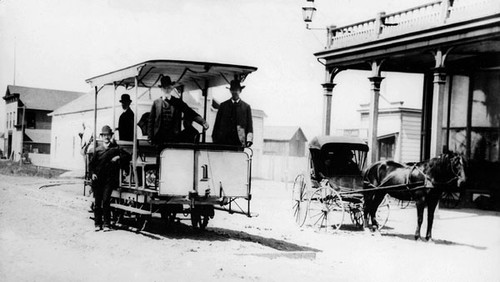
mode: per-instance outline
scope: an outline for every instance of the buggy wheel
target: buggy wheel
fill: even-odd
[[[449,192],[444,191],[442,196],[441,198],[441,202],[445,208],[451,209],[457,207],[460,201],[460,192],[453,192],[447,191]]]
[[[307,211],[308,219],[308,224],[309,224],[321,230],[329,231],[330,230],[336,230],[340,228],[344,219],[344,204],[339,193],[330,187],[322,187],[313,192],[309,199]]]
[[[376,215],[376,220],[378,224],[378,230],[380,230],[384,227],[388,220],[390,212],[390,208],[388,196],[386,195],[384,199],[378,207],[377,210],[375,217]]]
[[[306,218],[307,213],[306,204],[306,190],[307,184],[305,180],[304,175],[299,174],[295,179],[293,186],[292,193],[292,210],[294,215],[295,221],[299,226],[303,226]]]

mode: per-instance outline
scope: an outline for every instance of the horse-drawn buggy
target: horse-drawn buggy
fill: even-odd
[[[415,201],[418,218],[417,229],[414,238],[420,238],[420,227],[422,223],[424,207],[428,207],[428,226],[426,238],[430,240],[434,211],[443,194],[455,191],[466,181],[465,168],[465,161],[463,156],[451,152],[447,152],[429,160],[411,164],[402,164],[392,161],[380,161],[372,164],[365,169],[368,147],[365,142],[358,138],[350,137],[320,136],[313,139],[309,145],[309,175],[305,176],[301,174],[296,177],[293,187],[292,196],[292,208],[296,222],[301,226],[305,224],[314,226],[320,229],[340,229],[348,213],[353,224],[374,230],[381,229],[387,222],[389,215],[390,207],[387,195],[406,201]]]
[[[369,149],[365,142],[358,138],[354,137],[324,136],[317,136],[309,143],[309,172],[307,176],[301,174],[296,177],[293,187],[292,196],[292,206],[296,222],[301,226],[305,224],[314,226],[320,229],[338,229],[343,225],[346,215],[350,217],[352,223],[358,226],[363,226],[363,209],[364,199],[362,194],[363,190],[363,177],[362,172],[366,163],[367,154]],[[389,205],[387,201],[380,205],[378,214],[380,221],[385,224],[389,215]]]
[[[98,130],[104,125],[117,126],[117,117],[121,112],[115,111],[118,95],[125,92],[132,94],[132,108],[134,112],[133,141],[116,140],[119,147],[131,155],[130,162],[122,160],[118,184],[112,191],[111,206],[114,218],[118,221],[125,216],[139,221],[139,229],[143,229],[150,218],[159,216],[167,224],[183,219],[190,219],[194,228],[204,229],[216,210],[243,214],[250,217],[252,154],[252,149],[239,146],[222,145],[207,142],[207,132],[202,127],[199,141],[166,143],[160,147],[150,143],[144,130],[144,120],[148,121],[148,115],[154,100],[160,96],[159,83],[162,77],[169,76],[175,83],[175,88],[180,100],[189,100],[190,105],[209,123],[213,124],[216,103],[213,98],[213,91],[227,85],[233,78],[242,81],[258,68],[247,66],[202,62],[163,60],[149,61],[91,78],[87,80],[95,92],[93,136],[99,136]],[[112,99],[112,106],[98,103]],[[94,137],[94,148],[102,141]],[[88,184],[85,189],[90,189]]]

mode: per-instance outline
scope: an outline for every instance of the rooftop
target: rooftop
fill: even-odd
[[[301,128],[297,126],[265,126],[264,131],[264,140],[283,141],[289,141],[293,139],[297,139],[307,141],[307,139]]]
[[[18,97],[21,103],[29,109],[51,111],[85,94],[86,93],[69,91],[37,88],[20,86],[8,85],[5,96],[3,97],[5,101],[11,98]]]

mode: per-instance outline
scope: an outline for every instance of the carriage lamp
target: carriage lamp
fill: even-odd
[[[314,6],[314,0],[306,0],[307,3],[305,7],[302,7],[303,19],[306,24],[306,29],[311,30],[328,30],[325,28],[311,28],[309,25],[310,22],[311,24],[315,11],[317,10]]]
[[[303,19],[306,24],[306,28],[309,29],[309,23],[312,22],[313,16],[316,9],[314,6],[314,0],[307,0],[307,6],[303,7],[302,6]]]

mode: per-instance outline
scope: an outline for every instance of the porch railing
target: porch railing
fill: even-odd
[[[399,12],[389,14],[379,13],[376,18],[342,27],[331,26],[328,30],[327,49],[334,49],[351,46],[379,39],[397,36],[420,30],[424,30],[443,25],[465,21],[483,17],[500,13],[500,2],[497,0],[445,0],[433,2]]]

